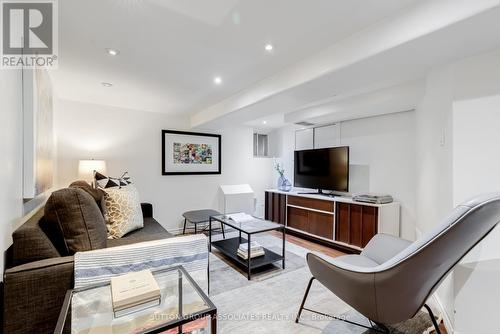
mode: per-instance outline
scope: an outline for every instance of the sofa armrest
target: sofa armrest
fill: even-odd
[[[142,215],[143,218],[153,218],[153,204],[149,203],[141,203]]]
[[[41,260],[17,266],[6,270],[4,276],[4,322],[3,326],[5,334],[18,333],[53,333],[64,299],[67,290],[73,287],[74,264],[72,256]]]
[[[143,218],[152,218],[153,216],[153,207],[151,203],[141,203],[141,207],[143,215]]]

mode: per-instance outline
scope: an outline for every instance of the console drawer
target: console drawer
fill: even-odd
[[[333,238],[334,220],[334,216],[331,214],[314,211],[288,206],[288,226],[311,234],[332,240]]]
[[[288,195],[288,204],[301,207],[317,210],[334,213],[334,202],[326,200],[322,200],[313,198],[303,197]]]

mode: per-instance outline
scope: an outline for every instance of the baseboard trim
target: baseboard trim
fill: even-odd
[[[183,227],[179,227],[181,228],[171,229],[167,229],[167,231],[175,236],[182,236],[183,234]],[[233,231],[233,229],[226,226],[225,228],[225,232],[229,232]],[[186,232],[191,232],[188,234],[192,234],[193,230],[191,227],[188,231],[187,229]],[[214,233],[213,231],[213,235],[218,234],[218,232]],[[220,229],[216,229],[219,231],[220,231]]]
[[[166,231],[176,236],[181,235],[182,235],[183,228],[179,228],[175,229],[169,229]]]
[[[455,333],[454,330],[451,320],[442,303],[439,297],[435,292],[432,297],[435,302],[437,307],[438,307],[441,314],[443,318],[444,325],[448,333],[448,334],[452,334]]]

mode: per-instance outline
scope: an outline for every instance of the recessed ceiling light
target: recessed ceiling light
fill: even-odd
[[[274,48],[272,44],[267,44],[265,45],[265,49],[267,52],[271,52],[273,49]]]
[[[263,122],[262,120],[262,124],[265,124],[263,125],[267,124],[267,122],[265,119]]]
[[[222,82],[222,78],[218,76],[216,76],[213,80],[213,81],[216,85],[220,85]]]
[[[102,82],[102,84],[101,82],[102,86],[107,87],[111,87],[114,85],[112,83],[106,82]]]
[[[107,47],[106,51],[109,55],[113,56],[117,56],[120,53],[119,50],[108,48]]]

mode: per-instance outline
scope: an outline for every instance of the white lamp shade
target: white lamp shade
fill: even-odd
[[[93,182],[94,172],[95,171],[99,172],[105,175],[106,171],[106,162],[103,160],[80,160],[79,163],[78,173],[80,179],[89,181]]]

